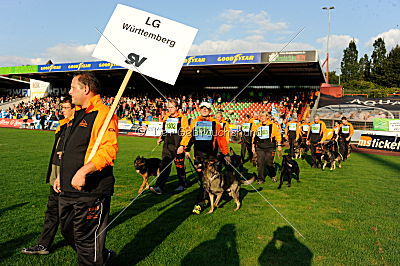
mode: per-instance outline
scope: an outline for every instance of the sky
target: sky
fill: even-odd
[[[355,39],[361,57],[366,53],[371,55],[373,41],[378,37],[383,37],[388,50],[400,43],[400,0],[261,0],[212,0],[193,1],[163,0],[139,0],[135,1],[121,0],[73,0],[65,1],[43,0],[0,0],[0,7],[2,17],[0,27],[0,67],[33,64],[43,64],[50,59],[55,63],[89,61],[97,61],[91,55],[100,35],[95,28],[104,29],[116,5],[120,3],[168,18],[199,29],[198,33],[188,55],[247,52],[258,52],[279,51],[295,35],[304,27],[302,31],[284,51],[305,50],[318,50],[322,62],[326,58],[326,38],[328,30],[328,13],[321,7],[330,6],[336,7],[331,12],[330,69],[338,71],[342,55],[350,40]]]

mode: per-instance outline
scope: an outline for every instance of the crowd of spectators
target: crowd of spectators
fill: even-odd
[[[121,119],[128,120],[133,123],[138,122],[159,120],[167,111],[166,105],[167,101],[163,98],[150,98],[146,96],[140,97],[122,97],[116,112],[117,116]],[[51,120],[56,121],[63,118],[60,111],[60,97],[46,97],[39,99],[35,99],[32,101],[22,102],[11,107],[5,110],[1,110],[0,118],[27,119],[40,120],[42,125],[47,120]],[[257,101],[264,106],[269,107],[268,112],[273,107],[279,114],[283,118],[299,115],[306,105],[315,99],[307,93],[296,92],[289,95],[275,94],[267,95]],[[180,111],[185,114],[193,114],[197,109],[200,103],[204,101],[210,102],[218,109],[224,109],[223,97],[219,95],[203,96],[195,98],[191,96],[171,97],[166,98],[169,100],[174,99],[178,102]],[[106,105],[111,105],[114,100],[114,97],[103,97],[103,100]],[[253,99],[243,98],[236,101],[245,102],[255,102]],[[227,108],[225,111],[229,113],[234,111]],[[240,121],[231,121],[235,123]]]
[[[21,98],[23,97],[19,96],[0,96],[0,104],[6,103],[9,102],[20,99]]]

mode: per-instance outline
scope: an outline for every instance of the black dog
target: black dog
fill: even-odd
[[[233,166],[238,169],[241,170],[243,170],[243,161],[241,156],[236,154],[232,148],[231,146],[230,148],[230,153],[231,153],[230,157],[232,166]]]
[[[331,140],[326,144],[324,145],[321,157],[321,159],[323,163],[322,169],[324,170],[327,164],[330,163],[330,170],[332,170],[336,169],[336,162],[338,162],[338,167],[341,168],[341,162],[343,161],[343,157],[338,151],[337,142],[333,140]]]
[[[291,185],[291,179],[294,178],[299,182],[300,182],[299,178],[300,170],[298,165],[296,161],[292,160],[289,155],[284,155],[282,161],[282,165],[280,179],[280,183],[278,188],[279,190],[282,186],[283,182],[287,180],[288,182],[288,187],[292,186]]]
[[[134,162],[134,165],[136,169],[136,172],[140,174],[143,178],[143,181],[138,192],[140,194],[143,190],[144,188],[148,189],[149,188],[148,179],[150,176],[158,176],[160,173],[160,168],[161,160],[157,158],[146,158],[138,156],[137,157]]]

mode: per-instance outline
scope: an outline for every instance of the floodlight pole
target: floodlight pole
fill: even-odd
[[[334,9],[334,6],[329,6],[331,7],[324,7],[321,9],[329,11],[328,12],[328,30],[327,43],[327,47],[326,64],[326,80],[328,84],[329,82],[329,50],[330,32],[330,10]]]

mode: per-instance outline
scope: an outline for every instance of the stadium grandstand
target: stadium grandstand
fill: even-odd
[[[181,111],[190,119],[199,115],[198,104],[205,100],[213,103],[213,111],[220,110],[224,112],[224,117],[234,124],[239,124],[246,114],[254,115],[259,112],[264,111],[275,113],[282,119],[293,116],[300,118],[314,106],[317,93],[325,79],[319,60],[317,51],[294,51],[280,53],[270,52],[223,54],[190,56],[186,57],[182,70],[174,87],[150,78],[151,82],[166,98],[176,98],[179,102]],[[84,62],[0,68],[0,92],[3,97],[18,97],[30,95],[30,102],[28,97],[4,109],[4,104],[0,105],[2,112],[2,118],[26,119],[43,120],[43,114],[47,116],[46,120],[59,118],[58,97],[68,94],[72,76],[79,71],[91,71],[95,73],[103,87],[104,101],[110,105],[126,72],[123,68],[104,61],[93,62]],[[135,73],[129,83],[119,106],[117,113],[121,120],[140,124],[144,121],[158,121],[166,112],[166,102],[163,98],[139,73]],[[241,91],[265,66],[266,68],[245,90]],[[44,91],[34,92],[44,84]],[[239,97],[232,103],[233,97],[240,93]],[[33,95],[45,96],[45,98],[38,99]]]

